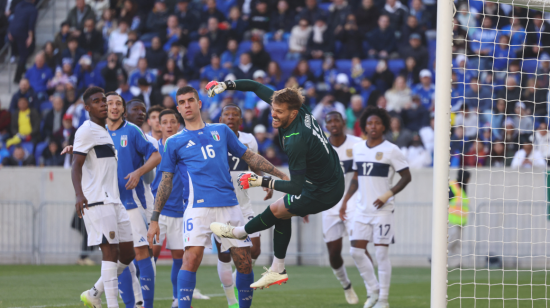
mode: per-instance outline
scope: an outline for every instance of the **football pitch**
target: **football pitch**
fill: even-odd
[[[0,308],[21,307],[82,307],[79,298],[81,292],[91,287],[98,277],[100,270],[99,266],[86,267],[76,266],[50,266],[9,265],[0,267]],[[355,267],[348,267],[348,273],[360,300],[359,304],[351,306],[346,303],[342,289],[329,267],[301,266],[303,267],[288,266],[287,270],[289,274],[289,283],[254,292],[253,307],[361,307],[366,299],[365,288],[361,278]],[[548,290],[545,285],[546,275],[542,273],[510,272],[504,278],[500,272],[491,272],[491,284],[497,284],[488,289],[487,284],[488,273],[484,271],[462,271],[462,282],[476,282],[475,291],[473,284],[463,286],[461,292],[463,298],[476,296],[477,300],[470,299],[452,300],[447,307],[489,307],[489,301],[481,299],[491,297],[490,307],[546,307]],[[412,308],[429,307],[430,293],[430,270],[426,268],[393,268],[389,305],[393,308]],[[227,307],[227,303],[221,287],[215,266],[205,266],[200,268],[197,277],[197,287],[204,294],[211,296],[211,300],[193,300],[193,308]],[[171,266],[158,266],[155,296],[155,307],[171,307],[172,289],[170,279]],[[460,291],[458,287],[452,285],[449,289],[449,298],[457,297]],[[450,283],[457,283],[459,279],[458,273],[451,273],[449,277]],[[262,267],[254,267],[256,278],[263,272]],[[536,298],[542,299],[534,301],[529,300],[521,301],[514,300],[518,296],[523,299]],[[532,288],[531,284],[541,284]],[[503,295],[507,300],[502,301]]]

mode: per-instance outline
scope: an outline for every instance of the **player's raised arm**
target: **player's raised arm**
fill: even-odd
[[[245,79],[233,81],[229,80],[221,82],[213,81],[209,82],[206,86],[206,89],[210,98],[227,90],[235,90],[245,92],[253,92],[261,99],[271,105],[271,101],[274,91],[268,87],[262,84],[252,80]]]

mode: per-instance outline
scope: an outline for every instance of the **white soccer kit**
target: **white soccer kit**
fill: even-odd
[[[350,199],[347,204],[346,214],[347,218],[344,222],[339,218],[339,212],[343,202],[343,198],[333,207],[326,211],[322,212],[322,225],[324,240],[328,243],[339,239],[348,234],[351,226],[351,221],[355,208],[355,199],[358,193],[355,193]],[[352,166],[353,164],[353,146],[357,143],[364,142],[361,138],[351,135],[346,135],[346,139],[343,144],[338,147],[333,146],[338,155],[345,179],[345,187],[348,188],[354,173]]]
[[[156,175],[156,168],[152,168],[154,169],[142,176],[144,187],[144,191],[145,199],[147,204],[147,208],[145,210],[141,204],[141,207],[145,213],[147,224],[148,225],[150,224],[150,220],[153,212],[154,204],[154,197],[151,188],[151,184]],[[153,137],[151,135],[145,134],[145,136],[155,147],[158,151],[158,141]],[[133,199],[137,200],[137,203],[140,204],[136,194]]]
[[[120,199],[117,178],[117,154],[112,139],[105,128],[87,119],[76,132],[73,148],[73,153],[77,155],[85,155],[86,158],[82,168],[82,179],[81,184],[84,195],[88,201],[88,209],[84,209],[83,217],[88,235],[88,247],[104,243],[115,244],[132,241],[132,230],[128,215]]]
[[[408,164],[406,158],[398,147],[388,141],[384,141],[376,147],[369,148],[365,142],[356,144],[353,148],[353,169],[358,172],[358,193],[350,240],[363,240],[372,241],[376,244],[389,244],[393,242],[393,225],[394,197],[389,198],[385,204],[378,210],[373,203],[383,194],[391,188],[392,180],[395,173],[408,168]]]
[[[249,221],[255,217],[248,191],[240,188],[237,177],[240,173],[249,171],[249,166],[245,161],[228,153],[228,161],[231,172],[231,177],[239,204],[245,221]],[[255,137],[251,134],[239,131],[238,140],[250,150],[255,153],[258,153],[258,145]],[[255,238],[260,236],[260,231],[249,235],[250,238]]]

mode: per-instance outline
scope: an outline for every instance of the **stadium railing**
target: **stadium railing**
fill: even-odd
[[[35,232],[36,212],[33,206],[30,202],[12,201],[0,201],[0,264],[36,263],[37,251],[35,236]]]

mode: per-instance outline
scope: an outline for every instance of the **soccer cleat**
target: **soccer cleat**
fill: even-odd
[[[194,289],[193,294],[193,299],[197,299],[208,300],[210,299],[210,297],[202,294],[199,289]]]
[[[240,304],[236,303],[232,305],[228,305],[228,308],[239,308],[239,305]]]
[[[210,224],[210,228],[213,233],[220,237],[233,239],[244,240],[249,236],[247,235],[246,235],[242,238],[237,238],[233,233],[233,231],[234,227],[233,227],[229,224],[220,223],[216,222],[214,222]]]
[[[171,307],[172,308],[178,308],[178,299],[173,299],[173,301]]]
[[[385,302],[381,302],[379,300],[373,308],[387,308],[391,307],[389,305],[389,303]]]
[[[353,288],[350,282],[350,285],[346,288],[344,290],[346,300],[348,303],[349,304],[357,304],[359,301],[358,297]]]
[[[84,305],[85,306],[89,308],[101,308],[101,299],[100,297],[96,298],[92,296],[89,294],[89,290],[85,290],[81,295],[80,298]]]
[[[263,268],[267,271],[263,273],[262,274],[262,278],[261,278],[256,282],[249,286],[255,290],[259,288],[263,289],[264,288],[268,288],[271,286],[276,284],[279,285],[288,281],[288,276],[286,272],[286,269],[281,273],[274,272],[269,269],[266,267]]]
[[[143,303],[142,301],[137,301],[139,302],[135,303],[135,308],[144,308]],[[176,300],[176,308],[178,304]]]
[[[373,291],[373,293],[367,296],[367,300],[365,303],[363,308],[373,308],[378,301],[379,297],[379,293],[374,293]]]

